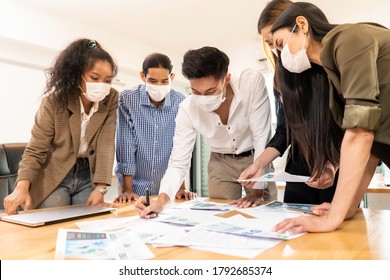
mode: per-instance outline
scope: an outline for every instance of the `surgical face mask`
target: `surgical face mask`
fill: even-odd
[[[94,102],[99,102],[102,100],[110,93],[111,85],[106,83],[96,82],[86,82],[84,78],[85,77],[82,77],[85,82],[86,86],[86,91],[85,93],[82,89],[82,93],[89,101]]]
[[[192,99],[196,104],[197,106],[203,110],[208,112],[212,112],[218,109],[222,103],[226,100],[226,94],[224,94],[223,89],[220,94],[216,95],[198,95],[192,94]]]
[[[289,71],[293,73],[300,73],[312,67],[311,66],[311,65],[305,49],[304,50],[304,46],[306,39],[306,35],[305,33],[304,40],[302,45],[302,49],[293,55],[290,51],[288,44],[289,41],[294,30],[296,26],[297,25],[295,25],[289,37],[287,42],[283,48],[281,52],[281,60],[284,67]]]
[[[163,100],[170,91],[171,89],[170,83],[167,85],[155,85],[147,83],[146,84],[146,90],[152,100],[159,102]]]

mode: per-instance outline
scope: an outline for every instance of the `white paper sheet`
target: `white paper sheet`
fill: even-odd
[[[230,205],[226,203],[219,203],[207,201],[203,198],[198,198],[193,200],[185,202],[172,205],[171,209],[181,209],[202,210],[206,210],[218,212],[222,212],[234,209],[235,207],[234,205]],[[214,214],[216,213],[211,213]]]
[[[290,174],[286,172],[282,172],[277,174],[273,173],[268,173],[256,178],[243,179],[239,179],[236,181],[241,182],[274,182],[278,181],[285,182],[304,182],[308,181],[310,177],[308,176],[303,176]]]
[[[88,231],[73,229],[58,229],[55,257],[55,259],[78,259],[101,260],[110,260],[147,259],[154,258],[155,256],[136,234],[129,231],[103,232],[104,231]]]
[[[163,245],[178,246],[195,246],[211,248],[238,249],[259,249],[258,254],[263,250],[267,249],[278,244],[281,240],[261,238],[263,239],[251,237],[228,234],[204,230],[200,230],[192,229],[194,230],[180,231],[176,231],[162,237],[154,241],[154,244],[159,246]]]
[[[193,228],[200,229],[228,234],[250,237],[257,238],[269,238],[287,240],[295,238],[301,235],[292,235],[287,232],[282,234],[277,232],[272,231],[272,227],[270,227],[264,223],[262,219],[248,219],[240,215],[235,215],[235,216],[221,220],[217,223],[209,223],[201,224]],[[268,213],[272,216],[272,211]]]
[[[190,227],[204,223],[209,223],[214,221],[220,219],[220,218],[214,215],[216,214],[214,211],[185,209],[179,210],[177,209],[168,213],[164,213],[160,214],[157,218],[153,219],[153,221],[168,223],[184,226],[190,226]]]
[[[112,231],[135,227],[139,224],[144,222],[144,220],[140,219],[139,216],[129,216],[131,217],[103,219],[81,222],[76,222],[76,224],[79,228],[83,230],[102,231]]]

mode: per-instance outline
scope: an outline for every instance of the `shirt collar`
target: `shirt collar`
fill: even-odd
[[[153,107],[155,107],[151,101],[150,100],[148,93],[147,94],[145,85],[141,85],[140,90],[140,104],[143,105]],[[169,93],[166,96],[162,104],[159,108],[166,108],[171,107],[171,98],[172,88]]]
[[[86,113],[83,105],[81,96],[79,97],[80,103],[81,115],[83,115],[92,116],[97,110],[98,112],[99,104],[98,102],[93,102],[92,105],[91,109],[88,115]]]
[[[234,99],[236,99],[237,103],[241,103],[240,102],[242,99],[242,95],[240,90],[239,87],[240,86],[238,81],[232,79],[229,83],[230,83],[231,86],[234,93]]]

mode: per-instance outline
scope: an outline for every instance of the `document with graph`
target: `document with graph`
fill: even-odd
[[[135,233],[128,231],[117,231],[113,232],[95,231],[88,231],[73,229],[58,229],[55,257],[55,259],[69,259],[110,260],[146,259],[148,259],[156,257],[154,255],[140,238]]]

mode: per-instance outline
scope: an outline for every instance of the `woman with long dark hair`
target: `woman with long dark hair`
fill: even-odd
[[[6,214],[15,214],[20,205],[26,210],[37,208],[42,208],[78,204],[96,205],[104,203],[104,195],[107,191],[107,187],[111,184],[114,155],[116,120],[116,113],[118,101],[118,92],[111,87],[111,82],[117,72],[117,67],[110,54],[102,48],[97,41],[86,39],[80,39],[73,42],[61,52],[55,62],[53,67],[48,70],[48,78],[44,96],[35,118],[35,122],[31,132],[31,137],[20,163],[14,191],[4,199],[4,206]]]
[[[281,53],[280,57],[284,70],[277,72],[280,84],[290,81],[294,88],[282,88],[285,95],[296,93],[296,97],[291,96],[296,102],[297,106],[306,107],[307,101],[298,97],[303,95],[300,88],[295,87],[294,82],[303,82],[305,71],[315,64],[325,69],[329,79],[329,89],[318,87],[324,95],[329,95],[329,104],[335,120],[339,126],[345,130],[340,153],[340,174],[335,195],[331,204],[323,206],[323,210],[317,210],[318,217],[303,216],[283,221],[276,226],[275,230],[282,232],[291,229],[294,234],[305,231],[314,232],[334,231],[345,219],[354,215],[366,191],[380,159],[386,164],[390,166],[390,76],[389,72],[390,58],[390,30],[377,24],[366,23],[333,25],[323,20],[323,12],[313,4],[304,2],[296,2],[288,7],[278,18],[271,29],[275,46]],[[304,149],[304,139],[300,139],[298,144]],[[321,152],[320,147],[315,147],[316,151]],[[301,113],[296,110],[296,117]],[[328,136],[325,131],[323,137]],[[316,159],[312,164],[316,165]]]
[[[328,83],[326,74],[322,67],[314,67],[306,71],[304,80],[297,79],[296,85],[300,90],[295,93],[303,92],[303,96],[297,96],[306,102],[307,106],[303,107],[289,94],[279,94],[284,90],[288,91],[293,88],[290,81],[278,82],[278,72],[284,69],[279,67],[278,54],[273,45],[272,35],[270,32],[272,25],[280,15],[292,2],[288,0],[274,0],[269,2],[262,12],[258,21],[258,30],[262,37],[265,51],[275,68],[274,83],[275,102],[277,117],[277,126],[275,134],[268,144],[266,149],[257,159],[252,166],[242,173],[241,178],[261,176],[265,165],[284,153],[291,143],[285,171],[296,175],[313,176],[307,183],[299,183],[287,182],[284,195],[284,202],[315,204],[320,204],[324,202],[331,202],[334,194],[337,181],[337,167],[339,163],[339,151],[343,132],[334,121],[328,105],[329,99],[327,95],[323,95],[319,87],[328,88]],[[324,131],[329,132],[328,138],[322,137]],[[302,150],[297,143],[303,141]],[[324,124],[319,127],[318,123]],[[327,17],[323,16],[325,21]]]

